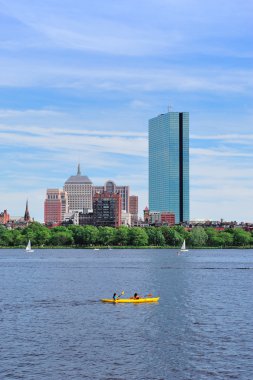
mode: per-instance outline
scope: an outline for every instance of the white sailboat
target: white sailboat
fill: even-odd
[[[26,248],[26,252],[33,252],[35,251],[31,249],[31,241],[29,240]]]
[[[184,240],[182,245],[180,249],[180,252],[187,252],[188,250],[187,248],[186,250],[186,245],[185,240]]]

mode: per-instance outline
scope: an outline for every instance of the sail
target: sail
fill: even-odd
[[[26,250],[29,251],[31,250],[31,242],[30,239],[27,245]]]
[[[186,248],[185,240],[184,239],[182,246],[181,245],[181,250],[185,250]]]

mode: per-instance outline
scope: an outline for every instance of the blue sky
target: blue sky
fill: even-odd
[[[194,0],[152,0],[146,1],[88,0],[0,0],[0,146],[1,152],[0,211],[7,208],[11,215],[23,215],[27,197],[31,214],[39,221],[43,221],[43,203],[47,188],[62,187],[66,179],[76,172],[78,161],[81,165],[82,173],[88,175],[95,185],[100,185],[110,178],[120,185],[130,185],[132,194],[140,195],[140,211],[148,204],[148,175],[147,132],[149,119],[167,111],[169,104],[176,111],[190,112],[191,219],[202,218],[253,221],[252,209],[253,199],[253,142],[252,121],[253,75],[252,71],[253,45],[252,19],[253,2],[249,0],[198,1]]]

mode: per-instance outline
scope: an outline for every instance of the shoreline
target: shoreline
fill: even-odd
[[[84,246],[33,246],[33,249],[41,249],[39,250],[53,249],[57,250],[61,249],[65,249],[88,250],[121,250],[140,249],[145,250],[143,249],[149,250],[153,249],[166,250],[176,250],[180,251],[180,247],[164,246],[109,246],[111,247],[105,246],[94,246],[90,247]],[[243,249],[247,250],[249,249],[253,249],[253,246],[238,246],[216,247],[208,247],[204,246],[202,247],[188,247],[189,250],[210,250],[239,249]],[[25,250],[26,246],[12,246],[14,247],[6,246],[0,246],[0,250],[6,249],[10,250],[11,249],[20,249]]]

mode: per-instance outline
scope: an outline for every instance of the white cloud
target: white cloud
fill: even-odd
[[[1,138],[0,145],[13,147],[16,146],[20,146],[30,148],[37,148],[44,149],[50,152],[53,151],[60,151],[65,152],[68,154],[74,151],[89,151],[94,153],[112,153],[138,156],[145,157],[147,156],[147,140],[145,137],[141,137],[138,135],[124,134],[108,135],[108,132],[104,133],[105,134],[98,132],[95,136],[93,131],[86,133],[82,131],[66,131],[56,130],[35,128],[21,131],[16,129],[10,131],[10,127],[6,127],[1,133]]]
[[[253,157],[253,153],[249,153],[237,150],[238,151],[236,151],[232,149],[224,149],[226,148],[220,149],[216,149],[196,148],[191,148],[190,150],[190,154],[192,155],[196,155],[200,157],[203,156],[222,157]]]

